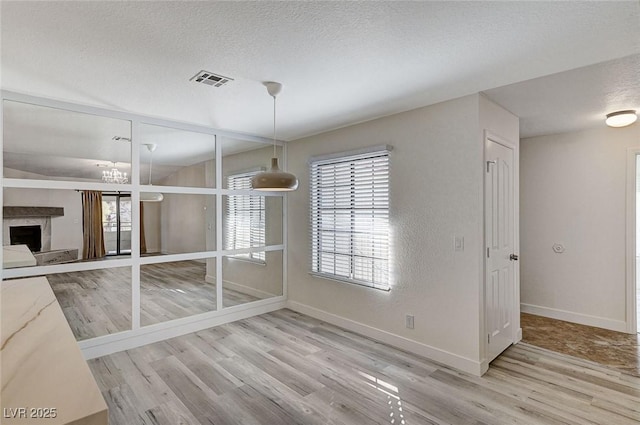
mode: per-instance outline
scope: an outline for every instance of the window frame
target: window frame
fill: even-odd
[[[390,210],[390,153],[393,147],[386,145],[382,145],[357,150],[311,157],[308,162],[309,168],[310,230],[310,250],[309,273],[313,276],[346,283],[387,291],[391,289],[389,216]],[[372,241],[376,248],[382,248],[386,254],[386,258],[377,257],[373,252],[370,256],[355,253],[354,245],[355,226],[360,218],[354,219],[358,210],[355,205],[356,193],[366,189],[371,186],[371,194],[377,196],[370,207],[373,220],[383,219],[384,233],[370,231],[367,235]],[[334,200],[333,208],[320,207],[323,199],[321,193],[322,189],[319,171],[321,167],[336,167],[340,164],[351,164],[351,179],[344,177],[341,183],[350,185],[350,208],[335,206],[340,201]],[[349,234],[348,253],[331,252],[322,248],[323,227],[321,211],[334,211],[334,218],[339,209],[349,212],[351,219],[348,229],[345,233]],[[339,256],[348,258],[350,277],[329,272],[322,267],[322,253],[328,253],[333,256],[334,271],[336,260]],[[380,176],[386,177],[380,186],[377,180],[374,186],[374,178],[358,187],[360,179],[356,179],[355,163],[359,166],[365,165],[369,161],[372,167],[379,167]],[[371,273],[371,280],[357,278],[356,271],[355,258],[366,258],[372,260]],[[375,267],[376,261],[387,262],[383,272],[387,280],[380,281],[375,279]],[[334,220],[333,227],[329,226],[328,232],[336,233],[337,225]],[[381,199],[386,208],[379,208],[375,206]],[[373,240],[381,234],[384,239],[382,243]],[[380,158],[384,158],[384,164],[379,164]],[[334,235],[334,247],[338,238]]]

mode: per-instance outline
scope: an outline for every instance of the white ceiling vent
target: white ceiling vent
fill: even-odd
[[[215,87],[220,87],[233,80],[232,78],[222,76],[205,70],[201,70],[189,80]]]

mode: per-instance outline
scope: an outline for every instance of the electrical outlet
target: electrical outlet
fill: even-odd
[[[414,317],[413,315],[409,315],[407,314],[405,318],[405,324],[406,328],[410,329],[414,329]]]
[[[464,237],[462,236],[454,236],[454,251],[460,252],[464,251]]]

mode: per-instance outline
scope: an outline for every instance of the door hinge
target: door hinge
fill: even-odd
[[[487,258],[490,258],[490,249],[491,248],[487,247]]]
[[[490,333],[488,334],[487,343],[490,344],[490,338],[491,334]]]
[[[496,161],[486,161],[486,171],[487,173],[490,172],[490,165],[492,164],[496,164]]]

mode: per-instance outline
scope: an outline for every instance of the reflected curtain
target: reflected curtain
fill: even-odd
[[[144,222],[144,203],[140,201],[140,253],[144,255],[147,251]]]
[[[82,259],[95,259],[104,257],[106,253],[104,241],[103,225],[102,220],[102,193],[99,191],[82,191],[83,221],[83,250]]]

